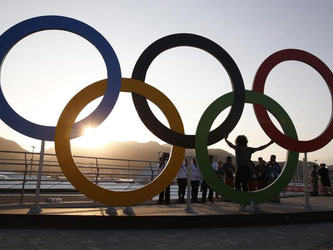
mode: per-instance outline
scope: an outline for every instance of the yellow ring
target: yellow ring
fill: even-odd
[[[85,88],[72,98],[63,111],[59,119],[55,132],[55,150],[59,164],[64,174],[73,186],[79,191],[91,199],[108,205],[117,206],[127,206],[141,203],[152,198],[168,186],[173,180],[177,174],[181,166],[185,153],[185,149],[174,145],[171,150],[171,156],[163,172],[154,180],[145,186],[135,190],[127,191],[112,191],[96,185],[87,179],[80,171],[74,161],[71,153],[70,138],[72,127],[77,117],[83,108],[90,102],[104,94],[106,88],[107,80],[105,79],[92,84]],[[161,92],[153,87],[138,80],[122,78],[121,91],[126,92],[133,92],[141,95],[147,98],[158,106],[162,111],[166,117],[172,130],[184,134],[183,124],[179,114],[172,102]]]

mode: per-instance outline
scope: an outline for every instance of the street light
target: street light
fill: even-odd
[[[32,147],[32,151],[31,164],[30,173],[30,177],[31,179],[32,171],[33,159],[35,146],[31,146]]]

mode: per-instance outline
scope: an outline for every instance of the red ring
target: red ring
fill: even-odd
[[[253,104],[255,113],[260,125],[267,135],[279,145],[285,149],[297,152],[309,152],[317,150],[323,147],[330,142],[333,137],[333,75],[330,69],[320,59],[305,51],[294,49],[285,49],[277,52],[268,57],[260,66],[256,74],[253,84],[253,90],[262,93],[264,93],[265,82],[270,71],[278,64],[284,61],[290,60],[294,60],[306,63],[317,71],[322,76],[329,88],[332,100],[332,108],[330,121],[324,132],[319,136],[314,139],[306,141],[301,141],[290,138],[279,131],[272,122],[265,108],[257,104]]]

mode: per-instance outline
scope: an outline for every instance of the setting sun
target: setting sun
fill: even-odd
[[[89,128],[86,128],[84,132],[84,136],[90,136],[94,134],[95,132],[96,134],[96,129],[91,127],[87,127]]]
[[[87,127],[85,130],[84,135],[74,140],[73,139],[73,144],[74,144],[81,147],[85,147],[92,148],[101,147],[105,145],[108,142],[104,135],[102,134],[100,129],[91,127]]]

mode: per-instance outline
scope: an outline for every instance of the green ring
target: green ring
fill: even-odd
[[[276,196],[287,186],[291,179],[297,166],[299,153],[298,152],[288,151],[287,160],[280,176],[269,186],[259,191],[249,192],[243,192],[233,189],[221,181],[212,168],[208,158],[208,151],[207,147],[208,141],[208,134],[215,119],[223,110],[232,105],[234,96],[233,92],[230,92],[216,99],[204,112],[199,122],[196,133],[195,148],[196,155],[199,167],[205,180],[210,187],[220,195],[228,200],[242,204],[258,204],[263,202],[272,200]],[[275,101],[269,97],[259,92],[246,90],[246,103],[258,104],[264,106],[277,119],[286,135],[294,139],[298,139],[296,130],[290,118],[284,109]]]

